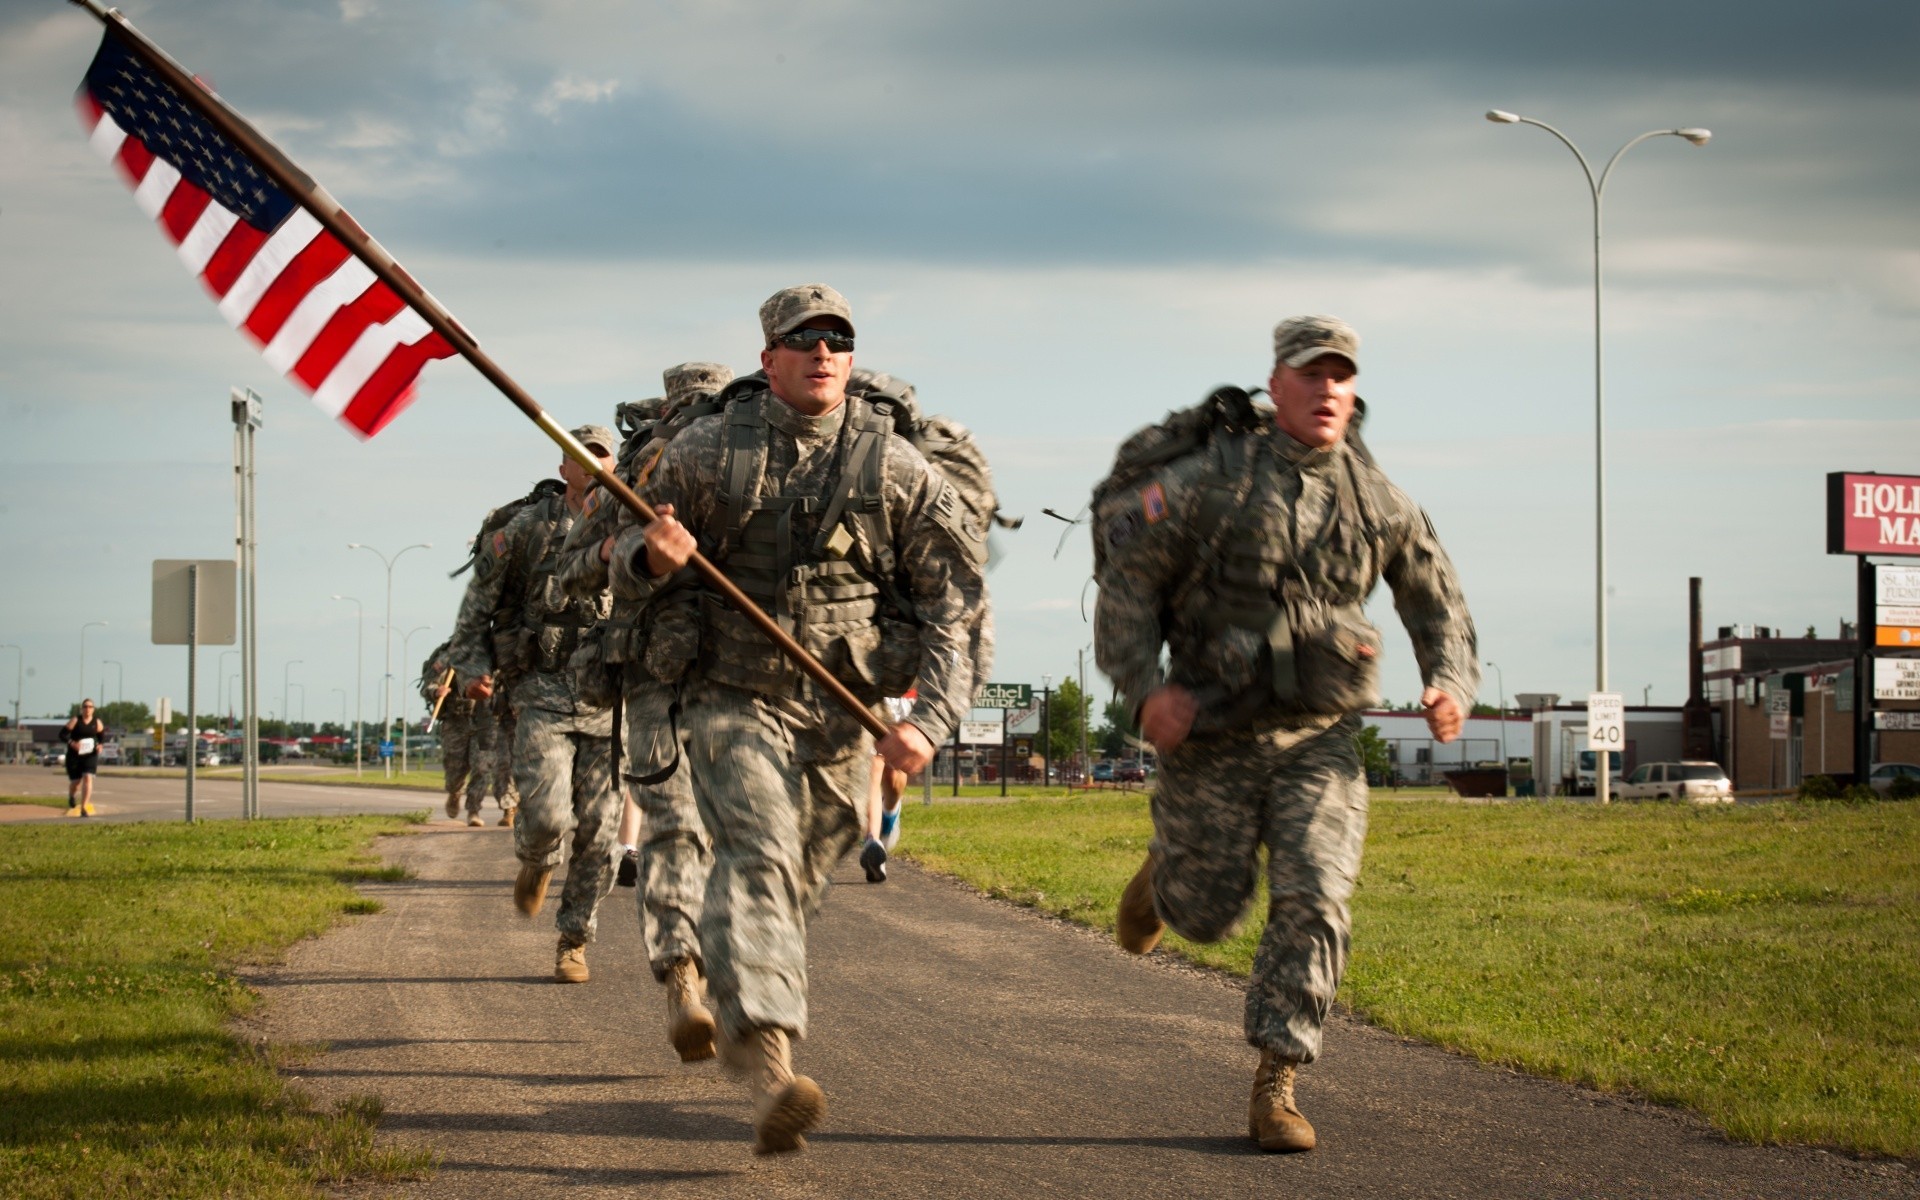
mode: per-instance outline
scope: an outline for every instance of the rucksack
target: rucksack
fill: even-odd
[[[984,568],[989,559],[989,534],[992,528],[1018,529],[1024,519],[1003,515],[994,492],[987,457],[969,430],[949,417],[921,415],[912,384],[886,374],[856,368],[847,386],[850,417],[862,421],[861,408],[870,411],[916,448],[944,481],[965,515],[961,521],[969,551]],[[867,543],[882,556],[874,565],[877,582],[892,609],[910,621],[917,621],[911,603],[895,577],[891,534],[879,497],[858,494],[879,480],[877,456],[864,463],[849,462],[821,524],[823,537],[843,516],[867,527]],[[991,661],[991,640],[984,609],[969,631],[970,657],[975,665],[974,689],[984,686]],[[721,409],[768,389],[764,371],[733,379],[716,397]],[[721,499],[729,523],[747,515],[737,506],[745,498],[729,494]],[[723,479],[745,474],[734,469],[734,442],[730,441]],[[732,541],[732,527],[724,530],[717,554],[722,557]],[[911,685],[896,678],[899,692]]]
[[[1190,529],[1196,548],[1194,570],[1175,595],[1182,596],[1212,570],[1235,514],[1245,503],[1252,489],[1254,457],[1246,435],[1274,419],[1273,409],[1254,400],[1262,392],[1224,384],[1195,406],[1169,412],[1161,422],[1136,431],[1121,444],[1109,474],[1094,487],[1089,510],[1094,520],[1093,552],[1096,576],[1104,566],[1106,541],[1099,533],[1100,513],[1111,497],[1134,488],[1158,467],[1196,452],[1211,452],[1219,468],[1199,490],[1198,507]],[[1344,438],[1350,450],[1369,470],[1370,482],[1379,483],[1377,465],[1360,434],[1367,410],[1364,400],[1356,398],[1355,411]],[[1373,488],[1360,488],[1363,516],[1370,526],[1386,503],[1384,497],[1372,495]]]
[[[566,486],[562,480],[549,478],[540,481],[524,496],[489,511],[471,544],[469,558],[448,574],[450,578],[456,578],[473,567],[488,537],[502,529],[520,512],[530,505],[564,493]]]

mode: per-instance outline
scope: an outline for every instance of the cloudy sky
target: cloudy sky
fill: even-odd
[[[1281,0],[933,3],[568,0],[126,0],[123,11],[315,175],[479,336],[499,363],[566,422],[607,419],[615,402],[658,393],[660,369],[688,358],[754,365],[757,303],[778,286],[823,279],[850,296],[861,333],[858,361],[914,380],[928,406],[966,421],[989,448],[1007,508],[1027,516],[994,573],[1002,681],[1065,676],[1090,638],[1087,541],[1039,511],[1078,512],[1124,434],[1222,383],[1264,379],[1271,324],[1290,313],[1336,312],[1361,329],[1370,442],[1393,477],[1428,507],[1463,576],[1487,657],[1501,664],[1507,690],[1582,695],[1594,685],[1591,204],[1577,162],[1543,130],[1485,123],[1493,106],[1556,124],[1596,162],[1644,129],[1711,127],[1708,147],[1658,137],[1628,154],[1606,191],[1611,684],[1634,699],[1677,704],[1685,688],[1686,577],[1705,577],[1707,623],[1833,628],[1853,606],[1850,563],[1823,555],[1822,477],[1832,469],[1920,472],[1920,116],[1920,7],[1847,1],[1812,10],[1776,1],[1580,5]],[[352,541],[409,552],[393,572],[393,623],[418,660],[450,628],[462,584],[448,579],[485,508],[517,495],[558,461],[549,444],[462,363],[430,366],[415,406],[367,445],[328,422],[223,322],[79,131],[70,99],[100,37],[94,19],[59,0],[0,0],[0,641],[24,646],[26,714],[63,710],[77,692],[184,698],[184,651],[148,643],[150,560],[232,552],[230,387],[251,386],[266,398],[259,485],[263,707],[318,719],[337,719],[355,691],[355,610],[329,594],[357,595],[367,609],[366,714],[378,713],[385,571]],[[1390,638],[1387,695],[1404,702],[1419,688],[1404,636]],[[236,661],[204,652],[205,708]],[[12,653],[0,653],[0,701],[11,700]]]

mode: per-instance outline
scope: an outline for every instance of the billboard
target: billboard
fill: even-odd
[[[1828,554],[1920,556],[1920,476],[1906,476],[1837,472],[1828,474],[1827,516],[1828,524]]]

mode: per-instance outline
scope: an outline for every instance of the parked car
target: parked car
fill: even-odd
[[[1901,789],[1904,794],[1920,788],[1920,765],[1909,763],[1881,763],[1875,765],[1869,775],[1868,784],[1876,792],[1882,795],[1891,795],[1897,780],[1910,780],[1908,787]]]
[[[1147,773],[1143,765],[1136,763],[1119,766],[1114,773],[1114,777],[1118,782],[1129,783],[1144,783],[1147,777]]]
[[[1114,764],[1108,761],[1102,761],[1094,764],[1092,770],[1092,779],[1096,782],[1111,782],[1115,779]]]
[[[41,751],[37,762],[42,766],[63,766],[65,754],[63,747]]]
[[[220,755],[217,751],[208,749],[201,752],[197,764],[202,767],[221,766],[222,760]]]
[[[1729,803],[1733,800],[1731,782],[1719,764],[1705,761],[1683,761],[1642,764],[1618,783],[1614,794],[1621,799],[1679,799],[1697,803]]]

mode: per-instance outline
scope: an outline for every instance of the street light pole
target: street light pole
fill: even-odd
[[[1085,653],[1093,648],[1090,643],[1081,649],[1078,656],[1079,694],[1077,701],[1079,709],[1075,716],[1080,728],[1080,768],[1082,787],[1091,787],[1088,733],[1088,707],[1085,671]]]
[[[101,692],[100,706],[104,707],[106,700],[106,692],[104,676],[106,666],[114,666],[116,673],[116,700],[124,700],[124,673],[123,664],[116,660],[103,660],[103,667],[100,692]]]
[[[226,683],[228,676],[225,666],[225,658],[239,654],[238,650],[230,650],[219,653],[217,664],[217,686],[216,705],[231,716],[230,709],[226,708],[231,701],[231,697],[226,691]]]
[[[348,543],[348,549],[366,549],[381,559],[386,571],[386,614],[383,629],[383,641],[385,649],[385,662],[383,678],[383,700],[382,711],[383,723],[382,742],[391,735],[391,688],[392,674],[391,659],[392,573],[394,565],[403,554],[413,549],[431,549],[430,542],[405,546],[390,558],[377,549],[363,543]],[[391,759],[383,757],[384,774],[391,778]]]
[[[80,631],[80,654],[79,695],[76,699],[84,698],[85,690],[86,658],[85,646],[87,629],[94,627],[107,627],[109,623],[103,620],[84,623]]]
[[[362,704],[364,693],[362,674],[363,663],[364,607],[358,599],[333,593],[332,599],[350,601],[356,605],[357,615],[356,640],[356,682],[354,712],[355,731],[354,736],[356,776],[360,774],[362,769]]]
[[[1485,119],[1496,124],[1528,124],[1552,134],[1574,154],[1582,169],[1592,198],[1593,230],[1596,544],[1596,692],[1608,691],[1608,648],[1607,637],[1604,413],[1602,223],[1604,189],[1614,167],[1627,151],[1644,140],[1662,136],[1677,136],[1696,146],[1703,146],[1711,139],[1711,131],[1701,128],[1652,129],[1633,138],[1617,149],[1597,178],[1587,158],[1567,135],[1545,122],[1501,110],[1489,110]],[[1610,752],[1597,752],[1596,799],[1601,805],[1609,802],[1611,766]]]
[[[1051,688],[1051,674],[1043,674],[1043,693],[1041,723],[1043,754],[1043,771],[1042,788],[1050,787],[1052,782],[1051,757],[1051,715],[1050,710]]]
[[[1504,698],[1505,697],[1503,672],[1498,664],[1488,659],[1485,665],[1495,670],[1498,682],[1499,694],[1499,708],[1501,727],[1501,756],[1503,769],[1508,766],[1506,717]]]
[[[16,654],[16,692],[13,702],[13,718],[10,728],[13,732],[13,736],[17,738],[20,727],[20,711],[22,696],[24,665],[24,649],[17,645],[0,645],[0,649],[12,649]],[[16,740],[13,744],[13,758],[17,761],[19,753],[19,744]]]
[[[407,712],[410,700],[411,688],[402,688],[401,767],[403,776],[408,770],[408,743],[410,730]],[[428,624],[409,630],[403,637],[403,666],[413,661],[409,647],[411,635],[431,629]]]
[[[283,690],[282,699],[283,703],[284,719],[287,729],[283,732],[283,736],[290,735],[291,731],[293,711],[291,691],[290,671],[292,666],[302,664],[304,660],[287,660],[283,668]]]

